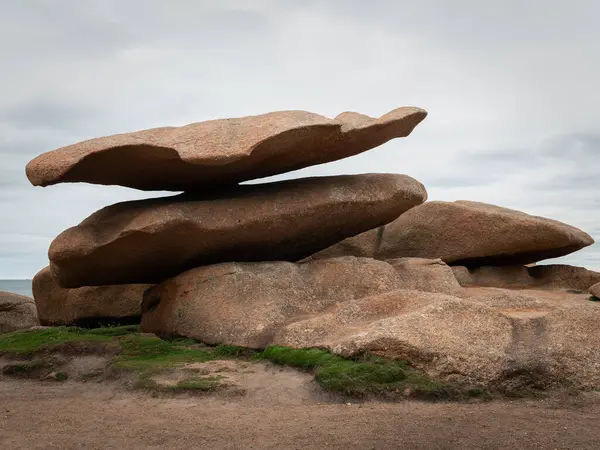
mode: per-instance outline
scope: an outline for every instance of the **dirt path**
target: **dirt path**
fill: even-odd
[[[0,446],[1,450],[26,449],[186,449],[418,449],[600,449],[600,396],[589,396],[584,400],[561,400],[498,402],[479,404],[439,404],[412,402],[390,404],[370,402],[350,405],[324,399],[307,376],[277,373],[277,379],[287,379],[286,383],[269,388],[261,382],[244,395],[212,394],[208,396],[154,398],[145,393],[126,391],[120,386],[103,383],[51,382],[0,380]],[[265,373],[273,370],[265,366]]]

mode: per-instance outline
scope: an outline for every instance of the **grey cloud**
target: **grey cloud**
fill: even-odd
[[[540,180],[536,180],[530,184],[533,189],[550,189],[557,193],[561,191],[570,196],[574,192],[579,191],[583,193],[597,193],[600,189],[600,178],[598,174],[600,170],[600,160],[598,156],[600,152],[600,135],[592,133],[585,134],[572,134],[554,137],[543,142],[539,147],[537,153],[541,169],[545,170],[547,176]]]
[[[476,152],[472,151],[461,152],[461,157],[475,164],[481,163],[496,164],[505,164],[515,166],[522,162],[532,162],[539,159],[539,155],[525,148],[521,148],[519,149],[497,149],[485,150]]]
[[[215,7],[215,2],[200,1],[196,2],[178,1],[165,3],[161,1],[125,2],[110,0],[103,2],[86,3],[76,0],[31,0],[26,7],[12,2],[5,2],[0,8],[0,25],[21,39],[16,47],[11,40],[6,40],[0,46],[5,52],[6,57],[22,58],[24,52],[35,53],[45,59],[53,59],[58,62],[74,58],[83,61],[111,56],[119,52],[137,48],[196,49],[212,50],[216,53],[227,48],[252,51],[253,56],[242,51],[235,54],[237,58],[256,57],[261,55],[253,51],[252,45],[268,40],[269,17],[257,9],[228,7],[229,1]]]
[[[396,140],[362,155],[272,178],[368,172],[408,173],[426,184],[431,199],[455,200],[459,198],[485,201],[552,217],[580,226],[600,240],[597,175],[599,142],[600,90],[594,88],[600,75],[598,18],[600,5],[596,0],[483,2],[474,0],[403,2],[388,0],[359,1],[225,0],[145,0],[86,2],[78,0],[31,0],[27,2],[0,2],[0,49],[4,61],[0,82],[5,87],[0,112],[0,208],[7,220],[0,221],[0,277],[30,276],[46,264],[46,249],[53,237],[102,206],[120,201],[158,195],[117,188],[76,184],[40,189],[29,185],[24,173],[25,163],[39,153],[89,138],[155,126],[176,125],[216,118],[255,114],[280,109],[305,109],[332,117],[347,109],[378,116],[401,104],[425,107],[431,113],[409,138]],[[600,269],[600,251],[595,246],[570,256],[567,261]]]
[[[493,150],[471,151],[459,152],[445,172],[438,171],[430,175],[424,175],[424,179],[429,185],[437,187],[473,187],[492,184],[506,178],[507,174],[518,172],[532,166],[538,158],[523,149],[491,149]]]
[[[534,189],[539,189],[544,190],[551,189],[555,191],[560,191],[566,194],[572,193],[576,191],[584,189],[589,190],[593,190],[593,192],[598,192],[600,188],[600,180],[598,174],[592,174],[568,173],[539,182],[535,183],[533,186]]]
[[[101,117],[102,112],[96,108],[87,106],[80,104],[72,104],[50,99],[39,98],[11,107],[0,107],[0,121],[10,126],[13,126],[21,130],[47,128],[53,130],[68,129],[89,128],[93,123],[94,119]]]
[[[25,184],[24,175],[23,171],[5,170],[7,171],[3,171],[2,176],[0,179],[0,197],[12,197],[14,189],[18,189],[19,185],[24,186]]]
[[[71,0],[29,0],[26,5],[18,2],[2,2],[0,9],[0,25],[6,38],[0,45],[6,56],[23,58],[24,54],[29,53],[42,58],[52,58],[59,60],[70,57],[81,58],[93,58],[111,53],[127,44],[133,44],[135,40],[131,32],[103,15],[99,4],[93,4]],[[19,42],[14,40],[18,36]]]
[[[583,159],[588,159],[594,161],[598,160],[597,156],[600,151],[600,134],[596,133],[576,133],[557,136],[550,139],[541,144],[537,153],[543,157],[549,157],[567,160],[581,161]]]
[[[455,188],[462,187],[471,187],[471,188],[492,183],[502,179],[502,174],[489,174],[481,170],[477,170],[470,173],[464,171],[460,172],[456,171],[446,174],[438,174],[421,177],[421,181],[427,186],[438,188],[444,188],[451,187]]]
[[[422,38],[464,45],[471,51],[478,49],[486,54],[491,60],[495,55],[489,55],[490,50],[501,51],[505,53],[514,52],[517,45],[523,47],[532,44],[547,44],[549,39],[560,42],[560,33],[557,33],[557,26],[562,26],[564,30],[577,30],[577,35],[570,38],[584,41],[595,35],[596,19],[600,13],[600,5],[593,0],[576,0],[567,13],[562,2],[551,2],[510,0],[501,2],[483,2],[476,0],[457,0],[450,2],[427,0],[416,2],[395,2],[383,0],[374,0],[370,2],[352,2],[352,7],[348,7],[348,2],[344,0],[336,0],[325,2],[311,0],[301,5],[308,5],[324,13],[338,15],[357,22],[367,22],[393,30],[407,30]],[[427,26],[436,27],[437,33],[432,34],[423,29]],[[303,8],[295,1],[297,10]]]

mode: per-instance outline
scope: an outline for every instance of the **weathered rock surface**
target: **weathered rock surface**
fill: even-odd
[[[380,227],[366,231],[357,235],[347,238],[306,258],[307,261],[312,260],[350,256],[376,258],[382,241],[385,230],[385,225]]]
[[[589,293],[593,296],[600,299],[600,281],[589,288]]]
[[[377,119],[351,112],[345,112],[332,119],[305,111],[281,111],[260,115],[195,123],[181,127],[163,127],[93,139],[42,154],[27,164],[26,174],[33,185],[45,186],[65,182],[84,182],[108,185],[118,185],[145,190],[167,190],[182,191],[212,188],[216,185],[231,184],[282,173],[355,155],[380,145],[394,138],[407,137],[427,115],[426,111],[412,107],[401,107]]]
[[[517,291],[489,288],[473,288],[460,298],[446,295],[402,290],[336,304],[326,311],[298,321],[292,321],[275,333],[272,343],[302,348],[321,347],[345,356],[356,356],[368,351],[384,357],[406,360],[435,378],[450,381],[481,384],[506,390],[525,387],[545,389],[555,387],[597,388],[600,384],[600,335],[597,331],[600,314],[600,305],[586,300],[586,295],[539,291]]]
[[[366,258],[344,257],[298,264],[286,262],[228,263],[193,269],[158,285],[145,293],[143,308],[142,330],[163,335],[176,335],[189,337],[210,343],[225,343],[249,347],[260,348],[270,343],[274,332],[288,321],[323,311],[336,303],[387,292],[403,287],[417,288],[423,290],[457,292],[461,290],[449,267],[437,261],[403,259],[389,263]]]
[[[164,336],[174,335],[194,338],[207,343],[225,343],[255,348],[261,348],[271,343],[274,332],[286,322],[297,317],[319,312],[338,302],[389,291],[396,286],[397,276],[393,267],[382,261],[350,257],[302,264],[286,262],[228,263],[196,268],[164,282],[147,291],[143,302],[142,331],[155,333]]]
[[[118,203],[94,213],[80,224],[61,233],[51,245],[49,252],[52,274],[63,288],[114,284],[155,283],[200,265],[231,261],[298,260],[345,238],[389,222],[410,208],[423,202],[427,194],[422,184],[408,176],[391,174],[366,174],[362,175],[299,179],[267,184],[238,186],[211,196],[188,193],[173,197]]]
[[[447,265],[440,259],[408,258],[398,258],[386,261],[396,270],[397,276],[399,280],[396,284],[396,289],[409,289],[427,292],[440,293],[452,295],[458,295],[463,292],[463,289],[457,280],[453,272],[453,269]]]
[[[468,287],[475,286],[520,289],[578,290],[585,292],[593,285],[600,282],[600,272],[591,271],[582,267],[557,264],[537,265],[528,267],[520,265],[510,266],[486,266],[470,269],[463,266],[452,266],[454,274],[461,286]]]
[[[511,345],[507,350],[508,362],[502,376],[508,380],[526,382],[530,384],[556,383],[564,386],[588,389],[597,389],[600,385],[600,333],[598,333],[598,321],[600,317],[600,304],[589,301],[589,296],[585,293],[561,292],[529,289],[521,290],[490,288],[467,288],[465,298],[496,308],[512,320],[513,327]]]
[[[33,280],[33,293],[40,323],[44,325],[95,325],[117,323],[139,323],[141,316],[141,304],[144,291],[153,285],[147,284],[116,285],[85,287],[74,289],[65,289],[60,287],[51,275],[50,267],[46,267],[36,274]]]
[[[4,333],[26,329],[39,325],[34,300],[29,297],[13,293],[1,291],[0,294],[0,333]]]
[[[509,319],[490,307],[443,294],[428,293],[411,290],[398,290],[379,295],[351,300],[334,305],[327,311],[294,321],[281,328],[273,339],[272,343],[299,348],[321,347],[347,357],[369,352],[388,358],[405,360],[439,379],[445,379],[451,374],[459,372],[464,381],[491,380],[501,371],[505,349],[511,343],[511,327]]]
[[[404,257],[440,258],[449,264],[476,267],[488,265],[521,265],[566,255],[592,244],[594,240],[586,233],[572,226],[553,220],[526,214],[522,212],[483,203],[464,201],[449,202],[431,201],[412,209],[392,222],[378,229],[371,230],[343,241],[312,256],[313,259],[350,255],[375,257],[381,259]]]
[[[164,336],[185,336],[213,344],[220,343],[258,348],[276,344],[301,348],[320,347],[345,356],[354,356],[369,352],[385,357],[405,360],[436,378],[449,381],[481,384],[508,390],[523,387],[549,388],[568,385],[583,388],[600,387],[600,334],[596,332],[600,314],[600,304],[588,301],[587,294],[531,289],[519,290],[481,287],[461,288],[452,279],[452,270],[440,261],[405,258],[388,262],[366,258],[342,257],[298,263],[280,262],[246,263],[229,263],[193,269],[160,284],[146,292],[143,304],[142,330]]]

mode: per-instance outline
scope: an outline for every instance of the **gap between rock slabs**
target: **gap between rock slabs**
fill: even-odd
[[[297,349],[272,345],[261,351],[227,345],[207,345],[191,339],[177,338],[168,340],[140,332],[138,325],[87,329],[76,327],[53,327],[21,331],[0,335],[0,365],[4,376],[61,381],[72,379],[82,382],[110,380],[122,377],[129,378],[131,387],[149,390],[153,393],[186,392],[210,392],[229,388],[227,377],[221,373],[229,368],[198,369],[198,365],[218,361],[237,361],[244,365],[262,361],[294,368],[312,374],[316,382],[323,390],[353,398],[373,398],[395,400],[407,398],[429,400],[448,400],[459,401],[473,399],[488,400],[495,396],[493,392],[478,386],[467,386],[437,381],[403,361],[391,360],[368,354],[353,358],[345,358],[321,349]],[[160,383],[161,375],[178,371],[180,375],[166,383]],[[74,364],[74,359],[86,360],[87,364]],[[96,364],[89,363],[90,357],[95,357]],[[531,393],[525,392],[521,395],[531,397]]]

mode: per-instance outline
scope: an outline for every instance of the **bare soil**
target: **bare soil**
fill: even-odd
[[[70,381],[62,382],[0,377],[0,449],[165,449],[421,449],[600,449],[600,394],[582,394],[575,397],[565,396],[542,400],[497,401],[485,403],[427,403],[411,401],[392,403],[351,401],[324,393],[308,374],[262,362],[212,361],[193,365],[156,377],[155,381],[163,385],[175,384],[189,373],[223,376],[223,388],[207,393],[168,395],[130,389],[124,379],[110,380]],[[104,365],[102,358],[89,358],[71,362],[71,373],[85,374]]]

